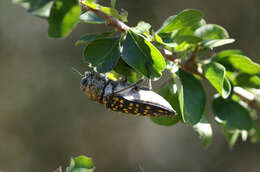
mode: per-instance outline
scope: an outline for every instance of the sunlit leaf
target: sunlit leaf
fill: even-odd
[[[213,59],[213,61],[220,63],[225,66],[227,70],[233,71],[237,70],[244,73],[251,74],[259,74],[260,72],[260,65],[256,63],[255,63],[249,58],[245,56],[238,54],[228,54],[227,56],[221,55],[219,52]]]
[[[67,167],[66,172],[93,172],[95,169],[95,167],[93,163],[91,158],[84,156],[79,156],[75,158],[72,158],[70,164],[70,165],[71,166]]]
[[[61,38],[67,36],[72,30],[76,25],[80,16],[81,10],[79,5],[77,1],[60,0],[56,0],[53,5],[50,16],[48,20],[49,24],[49,28],[48,33],[50,37],[57,38]]]
[[[231,91],[231,86],[227,78],[225,78],[225,67],[220,64],[215,62],[210,62],[212,63],[205,64],[202,66],[203,72],[205,76],[209,81],[216,89],[220,94],[223,98],[227,98],[229,95]]]
[[[132,28],[132,29],[135,33],[140,34],[149,35],[149,30],[151,27],[151,25],[150,24],[143,21],[139,21],[141,22],[138,22],[137,26]]]
[[[212,24],[208,24],[204,25],[200,27],[196,30],[194,34],[199,37],[203,39],[204,40],[212,40],[221,39],[225,39],[229,38],[228,32],[222,27],[218,25]]]
[[[166,20],[163,24],[163,26],[156,32],[159,33],[168,33],[178,29],[180,29],[184,27],[190,27],[196,24],[203,18],[203,14],[198,10],[185,10],[181,12],[176,16],[172,16],[166,19]]]
[[[120,15],[118,11],[116,9],[102,6],[98,4],[93,2],[85,1],[84,4],[86,5],[90,8],[94,9],[99,10],[107,14],[108,15],[112,16],[121,20],[124,22],[127,22],[126,16],[122,15]]]
[[[228,44],[230,44],[236,41],[233,39],[217,39],[215,40],[206,40],[201,42],[200,45],[203,47],[210,48],[210,49],[221,46]]]
[[[105,24],[105,20],[101,18],[93,12],[92,11],[88,11],[84,13],[80,16],[80,18],[81,22],[85,23],[94,24]]]
[[[147,39],[140,35],[133,32],[133,31],[129,30],[127,33],[125,41],[123,43],[122,59],[130,66],[147,77],[149,78],[155,79],[160,77],[162,72],[164,69],[166,64],[165,63],[164,58],[156,47],[147,40]]]

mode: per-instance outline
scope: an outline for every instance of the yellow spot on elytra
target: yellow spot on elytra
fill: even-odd
[[[122,108],[123,106],[123,104],[118,105]]]
[[[133,103],[129,103],[129,106],[133,106]]]
[[[146,106],[146,109],[151,109],[151,107],[150,106]]]
[[[128,107],[128,109],[132,110],[133,108],[132,107]]]
[[[120,103],[124,103],[124,100],[120,100]]]
[[[114,97],[113,100],[115,101],[119,101],[119,98],[118,97]]]
[[[124,108],[123,111],[128,111],[128,109]]]

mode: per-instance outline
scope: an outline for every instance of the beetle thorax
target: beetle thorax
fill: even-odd
[[[81,80],[83,81],[87,81],[81,83],[81,88],[90,99],[94,101],[99,102],[101,101],[103,92],[106,85],[106,81],[103,77],[93,76],[86,76]]]

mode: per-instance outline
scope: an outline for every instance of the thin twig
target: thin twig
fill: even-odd
[[[187,58],[189,59],[185,62],[188,63],[195,63],[196,58],[198,54],[200,47],[201,46],[197,45],[196,46],[190,57],[191,58]]]
[[[237,93],[234,89],[234,94],[235,94],[239,97],[251,107],[259,111],[260,111],[260,106],[258,105],[256,100],[255,99],[251,100],[249,100],[249,99],[238,92]]]

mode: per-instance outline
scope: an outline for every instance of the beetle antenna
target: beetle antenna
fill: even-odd
[[[75,73],[76,73],[82,77],[84,77],[84,75],[75,68],[73,67],[71,67],[71,70]]]

